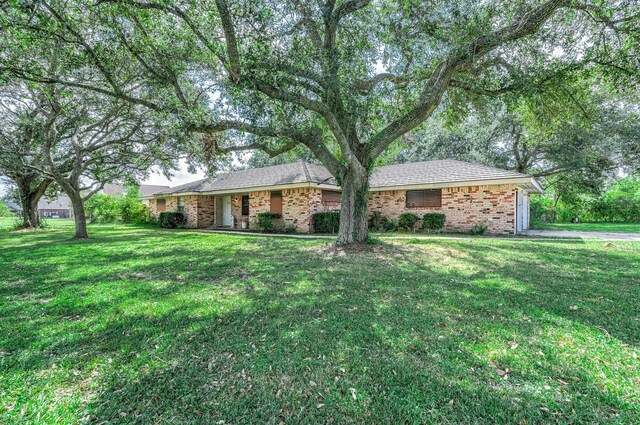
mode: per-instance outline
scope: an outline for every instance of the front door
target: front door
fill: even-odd
[[[223,226],[233,227],[233,223],[231,211],[231,196],[224,196],[223,199]]]

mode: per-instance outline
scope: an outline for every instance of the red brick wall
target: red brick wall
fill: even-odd
[[[233,225],[237,228],[241,227],[241,221],[243,220],[242,211],[242,207],[241,200],[242,194],[231,194],[231,212],[233,219]]]
[[[214,223],[214,196],[198,196],[197,227],[200,228],[204,228],[211,227]]]
[[[257,217],[258,213],[266,212],[270,212],[270,191],[259,191],[255,192],[249,192],[249,227],[253,229],[257,228]]]
[[[396,220],[403,211],[412,211],[420,217],[427,212],[440,212],[446,215],[445,231],[451,231],[455,232],[468,231],[476,224],[486,225],[490,234],[502,234],[513,233],[515,228],[515,185],[495,185],[491,186],[482,186],[442,188],[442,206],[426,208],[406,208],[406,191],[402,190],[392,191],[372,192],[370,195],[369,212],[378,211],[384,216]]]
[[[370,192],[369,212],[378,211],[384,216],[396,220],[403,211],[415,212],[420,218],[425,212],[443,212],[446,216],[445,231],[468,231],[476,224],[486,225],[490,234],[504,234],[513,233],[515,228],[515,185],[495,185],[452,188],[442,188],[442,206],[429,208],[406,208],[406,190]],[[327,209],[322,203],[321,190],[313,188],[282,189],[283,201],[283,221],[285,226],[295,226],[300,233],[313,231],[312,216],[317,212]],[[214,208],[214,196],[186,196],[185,201],[185,211],[189,227],[207,228],[213,224]],[[270,191],[250,192],[250,204],[249,227],[256,228],[257,213],[270,211]],[[241,194],[235,194],[230,196],[235,226],[240,227],[241,220],[247,220],[241,213]],[[166,211],[177,211],[177,197],[166,197]],[[149,202],[152,215],[157,215],[155,198]]]
[[[198,228],[198,196],[193,195],[191,196],[184,196],[184,214],[186,218],[187,222],[186,227],[193,228]]]
[[[287,189],[283,190],[283,218],[285,226],[295,226],[298,232],[302,232],[306,233],[312,231],[312,215],[316,210],[317,197],[319,192],[317,189],[303,188],[298,188],[294,189]]]
[[[173,196],[169,196],[161,199],[165,199],[166,205],[165,211],[177,211],[177,197]],[[158,214],[157,207],[157,199],[149,199],[149,206],[151,214],[153,217],[157,218]]]
[[[192,195],[190,196],[185,196],[185,202],[184,211],[187,221],[187,227],[194,228],[203,228],[212,227],[214,220],[214,200],[213,196],[203,195]]]

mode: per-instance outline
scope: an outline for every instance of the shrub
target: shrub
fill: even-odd
[[[444,227],[446,219],[445,214],[441,213],[426,213],[423,217],[422,228],[430,231],[435,230],[440,230]]]
[[[335,233],[339,230],[340,216],[340,211],[332,211],[330,212],[319,212],[313,215],[314,221],[314,233]]]
[[[398,228],[404,230],[414,230],[415,226],[419,219],[419,218],[415,213],[409,212],[404,212],[399,216],[398,223]]]
[[[15,216],[3,202],[0,202],[0,217],[8,217]]]
[[[104,194],[96,194],[89,199],[85,204],[85,208],[86,212],[89,216],[92,223],[112,223],[116,221],[120,218],[120,208],[118,204],[118,199],[110,195]]]
[[[177,212],[171,212],[165,211],[159,213],[158,223],[159,227],[164,228],[183,228],[187,222],[186,217],[183,213]]]
[[[258,217],[257,224],[258,228],[263,232],[268,233],[275,233],[278,229],[274,221],[274,220],[282,218],[280,214],[268,212],[257,213],[257,219]]]
[[[127,193],[123,196],[115,196],[104,194],[97,194],[90,198],[85,204],[85,208],[92,223],[109,223],[120,222],[130,224],[145,224],[153,222],[149,208],[138,199],[139,195],[139,191],[136,187],[132,186],[127,188]]]
[[[378,211],[373,211],[370,216],[368,222],[368,226],[369,230],[375,230],[379,231],[383,229],[384,222],[384,218],[380,212]]]
[[[369,230],[381,232],[388,232],[397,230],[398,224],[394,221],[384,216],[378,211],[374,211],[369,218],[368,225]]]
[[[482,224],[475,224],[471,229],[469,233],[473,235],[483,235],[487,233],[488,228],[486,225]]]
[[[120,218],[123,223],[138,224],[146,224],[151,222],[151,215],[148,207],[137,199],[128,197],[123,197],[118,200],[119,211],[120,213]]]
[[[291,225],[287,226],[282,230],[282,233],[287,234],[293,234],[297,233],[297,230],[295,226]]]
[[[382,230],[387,232],[396,231],[398,227],[397,223],[393,220],[386,217],[384,217],[383,220],[382,226]]]

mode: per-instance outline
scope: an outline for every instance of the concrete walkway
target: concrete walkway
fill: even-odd
[[[600,232],[563,231],[559,230],[528,230],[522,234],[529,236],[537,236],[561,238],[570,238],[593,239],[599,239],[615,241],[640,241],[640,233],[622,233]]]

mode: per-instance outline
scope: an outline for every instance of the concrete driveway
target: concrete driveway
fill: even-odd
[[[549,230],[527,230],[522,234],[529,236],[558,237],[592,239],[599,239],[615,241],[640,241],[640,233],[621,233],[593,232],[571,231]]]

